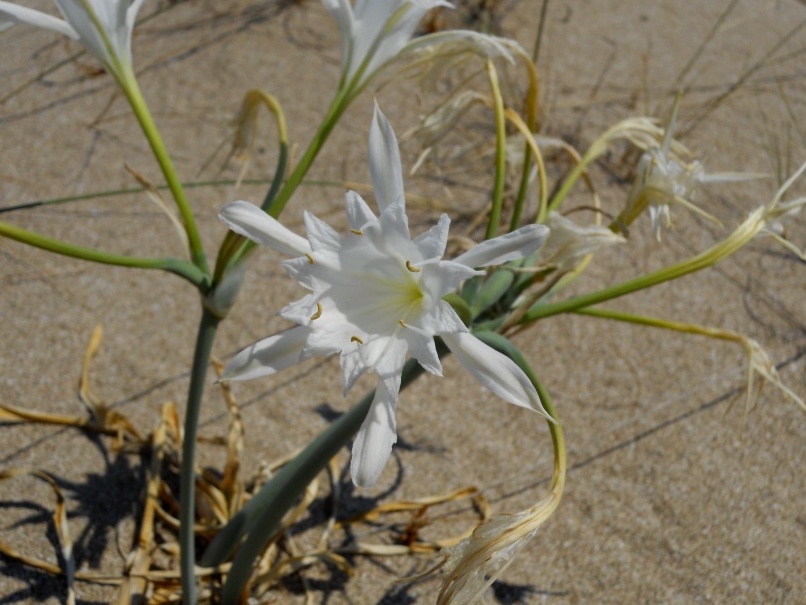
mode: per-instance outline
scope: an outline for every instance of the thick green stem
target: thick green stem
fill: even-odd
[[[189,203],[172,161],[159,132],[133,73],[130,73],[120,79],[121,87],[128,100],[160,167],[180,213],[188,239],[189,250],[193,263],[204,273],[210,273],[197,225]]]
[[[183,601],[184,605],[196,605],[195,556],[195,461],[197,434],[202,399],[210,356],[218,324],[220,320],[207,310],[203,309],[198,331],[185,413],[180,483],[180,560]]]

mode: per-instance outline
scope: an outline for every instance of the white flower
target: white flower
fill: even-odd
[[[533,253],[541,244],[549,231],[542,225],[529,225],[503,236],[483,242],[453,260],[443,260],[450,220],[444,214],[435,226],[412,240],[409,233],[398,144],[389,122],[376,106],[369,139],[369,165],[380,216],[376,216],[357,192],[346,193],[346,211],[351,231],[343,236],[310,213],[305,213],[307,239],[293,233],[254,205],[241,201],[227,205],[219,217],[232,229],[258,243],[297,257],[283,263],[288,273],[312,293],[284,308],[279,314],[298,326],[256,343],[236,355],[224,369],[223,380],[243,380],[272,374],[311,356],[339,353],[345,394],[366,370],[374,371],[379,378],[374,400],[354,443],[351,472],[355,483],[366,487],[377,480],[396,440],[395,413],[404,361],[409,353],[429,372],[441,376],[442,368],[433,337],[440,336],[461,363],[486,387],[508,402],[545,414],[535,388],[514,362],[474,337],[443,297],[456,290],[465,279],[482,273],[474,268],[498,264]]]
[[[122,68],[131,67],[131,37],[137,13],[145,0],[54,0],[65,20],[59,19],[45,13],[9,2],[0,1],[0,19],[23,23],[55,31],[81,42],[89,52],[106,65],[116,76],[120,77]]]
[[[354,8],[348,0],[322,0],[324,5],[337,21],[341,36],[341,52],[342,72],[344,81],[360,88],[381,68],[401,51],[409,41],[418,23],[429,10],[438,6],[452,6],[449,2],[442,0],[357,0]],[[353,83],[353,79],[357,74],[359,79]]]

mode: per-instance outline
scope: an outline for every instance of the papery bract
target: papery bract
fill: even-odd
[[[296,235],[254,205],[241,201],[227,205],[219,216],[230,228],[254,241],[284,253],[298,256],[282,263],[289,274],[312,293],[282,309],[279,315],[299,326],[261,341],[238,353],[225,368],[223,380],[241,380],[272,374],[309,356],[339,353],[345,394],[367,369],[377,374],[379,380],[372,406],[354,442],[351,474],[358,485],[372,485],[378,479],[396,439],[395,413],[404,362],[409,353],[431,374],[443,374],[434,339],[439,335],[475,379],[506,401],[546,414],[534,386],[512,360],[475,338],[443,297],[456,290],[465,279],[484,273],[475,268],[496,265],[531,254],[543,243],[548,231],[543,225],[532,225],[481,243],[453,260],[443,260],[450,221],[446,214],[430,229],[413,240],[409,233],[398,144],[389,122],[376,106],[369,139],[369,168],[380,213],[378,217],[355,191],[346,193],[346,209],[350,232],[343,236],[310,213],[305,212],[306,239]]]

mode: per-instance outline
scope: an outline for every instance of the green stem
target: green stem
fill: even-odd
[[[761,208],[754,213],[728,237],[700,254],[665,268],[604,289],[551,304],[537,303],[524,313],[519,323],[525,323],[563,313],[572,312],[666,282],[670,281],[715,265],[739,250],[761,231],[765,223]]]
[[[586,308],[575,311],[576,314],[612,320],[621,322],[674,331],[682,333],[698,335],[726,341],[742,343],[745,338],[740,334],[727,330],[694,324],[632,314],[610,309],[598,308]]]
[[[536,65],[536,57],[529,58],[523,55],[522,59],[529,75],[530,84],[526,99],[526,124],[528,128],[528,134],[524,133],[523,167],[518,192],[513,209],[513,213],[510,224],[510,231],[514,231],[519,226],[529,187],[529,177],[531,170],[532,148],[528,139],[537,131],[537,118],[539,87],[538,75]],[[544,222],[547,209],[547,196],[545,178],[540,178],[540,204],[536,216],[536,223]],[[544,175],[544,170],[540,156],[537,156],[539,173]],[[539,41],[542,30],[542,20],[538,37]],[[540,46],[538,41],[535,46]]]
[[[274,180],[264,202],[264,210],[274,218],[278,218],[293,194],[301,183],[336,124],[352,99],[345,91],[340,90],[331,103],[326,115],[297,165],[277,195],[266,206],[266,201],[271,200],[270,195],[275,188]],[[250,240],[245,240],[238,250],[230,256],[227,265],[233,266],[250,253],[256,244]]]
[[[198,332],[191,373],[185,416],[180,482],[180,561],[183,602],[186,605],[196,605],[195,556],[195,462],[197,435],[200,411],[209,361],[219,319],[203,308]]]
[[[185,193],[174,166],[133,73],[128,67],[128,71],[120,80],[121,87],[128,100],[160,167],[180,213],[188,239],[189,250],[193,262],[204,274],[209,274],[209,269],[197,225]]]
[[[287,203],[308,171],[342,114],[349,104],[351,99],[346,96],[344,92],[339,92],[334,98],[329,107],[326,115],[297,165],[276,197],[266,210],[273,218],[278,218]]]
[[[496,149],[495,176],[490,214],[484,239],[491,239],[497,235],[500,223],[506,174],[506,124],[503,101],[496,71],[492,61],[487,60],[487,71],[494,103],[496,134]]]
[[[16,241],[65,256],[98,263],[126,267],[146,269],[161,269],[179,275],[201,290],[207,286],[207,276],[200,271],[196,266],[184,260],[173,258],[145,258],[114,254],[72,244],[20,228],[0,221],[0,235]]]

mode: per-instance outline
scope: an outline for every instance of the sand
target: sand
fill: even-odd
[[[570,471],[561,507],[496,585],[490,600],[502,603],[802,603],[806,594],[805,413],[768,384],[749,416],[737,394],[744,383],[745,359],[735,344],[575,316],[560,316],[542,322],[516,339],[553,394],[567,434]],[[781,180],[806,159],[806,88],[800,55],[806,36],[797,26],[806,16],[800,2],[739,2],[689,70],[685,69],[729,2],[551,1],[540,56],[543,133],[584,148],[603,130],[629,115],[665,116],[679,87],[685,89],[679,129],[709,170],[764,172],[771,178],[703,188],[696,202],[723,222],[725,230],[676,211],[674,228],[657,244],[645,218],[633,225],[630,244],[600,255],[572,291],[588,292],[669,264],[703,249],[773,195]],[[76,393],[84,351],[95,326],[102,323],[105,336],[91,373],[94,393],[146,432],[155,426],[162,403],[183,403],[200,307],[196,291],[172,275],[91,265],[2,240],[0,402],[57,414],[84,414]],[[134,47],[140,83],[184,181],[234,178],[240,168],[221,151],[203,168],[231,131],[229,123],[247,89],[260,87],[277,96],[284,109],[297,155],[310,139],[339,79],[338,32],[319,2],[189,1],[138,27]],[[79,48],[49,33],[16,26],[0,35],[4,96],[31,81],[1,106],[0,206],[136,186],[124,164],[157,183],[159,172],[121,96],[87,56],[44,74]],[[540,419],[488,396],[449,358],[442,379],[427,377],[402,394],[398,414],[400,446],[375,489],[353,490],[344,474],[344,510],[363,510],[371,501],[421,497],[473,485],[482,489],[495,512],[516,512],[541,497],[551,470],[551,441]],[[739,331],[761,342],[790,388],[806,398],[806,283],[803,263],[769,239],[759,239],[718,268],[611,303],[612,308]],[[89,572],[120,573],[136,527],[146,469],[140,457],[112,453],[109,438],[42,425],[0,425],[2,468],[40,468],[56,478],[65,493],[78,568]],[[342,399],[335,360],[316,360],[271,378],[235,386],[246,427],[243,474],[302,446],[328,424],[327,410],[345,411],[369,381]],[[329,141],[284,218],[297,231],[305,208],[342,227],[343,181],[367,183],[366,136],[374,96],[402,135],[441,97],[419,92],[411,80],[371,87],[351,107]],[[1,220],[69,241],[126,254],[182,255],[181,243],[162,211],[141,193],[4,213]],[[490,115],[479,109],[407,185],[407,190],[471,214],[482,208],[489,190],[492,140]],[[432,557],[370,560],[358,557],[350,579],[321,565],[309,572],[314,603],[432,603],[440,577],[405,585],[396,581],[435,564]],[[278,267],[276,254],[263,250],[251,260],[247,283],[213,348],[220,359],[286,325],[274,313],[301,292]],[[29,555],[55,562],[52,495],[45,483],[20,478],[0,484],[0,540]],[[541,2],[522,0],[484,3],[478,21],[468,7],[432,25],[486,25],[532,49]],[[0,603],[64,602],[64,581],[0,557]],[[191,188],[191,201],[210,255],[226,232],[216,215],[223,204],[236,199],[260,201],[265,184]],[[617,148],[592,170],[606,208],[616,209],[625,197],[630,160]],[[267,118],[247,178],[260,178],[274,170],[277,139]],[[210,387],[202,413],[202,434],[222,435],[227,427],[221,392]],[[468,527],[468,514],[442,517],[435,510],[425,537],[445,536]],[[103,603],[114,595],[108,587],[78,583],[79,603]],[[275,592],[277,603],[304,603],[298,583]],[[357,540],[388,543],[393,534],[363,526]],[[221,467],[224,451],[203,447],[201,464]],[[787,223],[793,241],[805,246],[803,216]],[[436,212],[420,209],[411,218],[414,232],[433,221]],[[403,166],[412,167],[420,149],[408,139],[402,149]],[[572,193],[575,204],[590,203],[581,187]],[[146,2],[143,17],[168,3]],[[791,192],[806,195],[806,181]],[[350,466],[346,449],[338,464]]]

